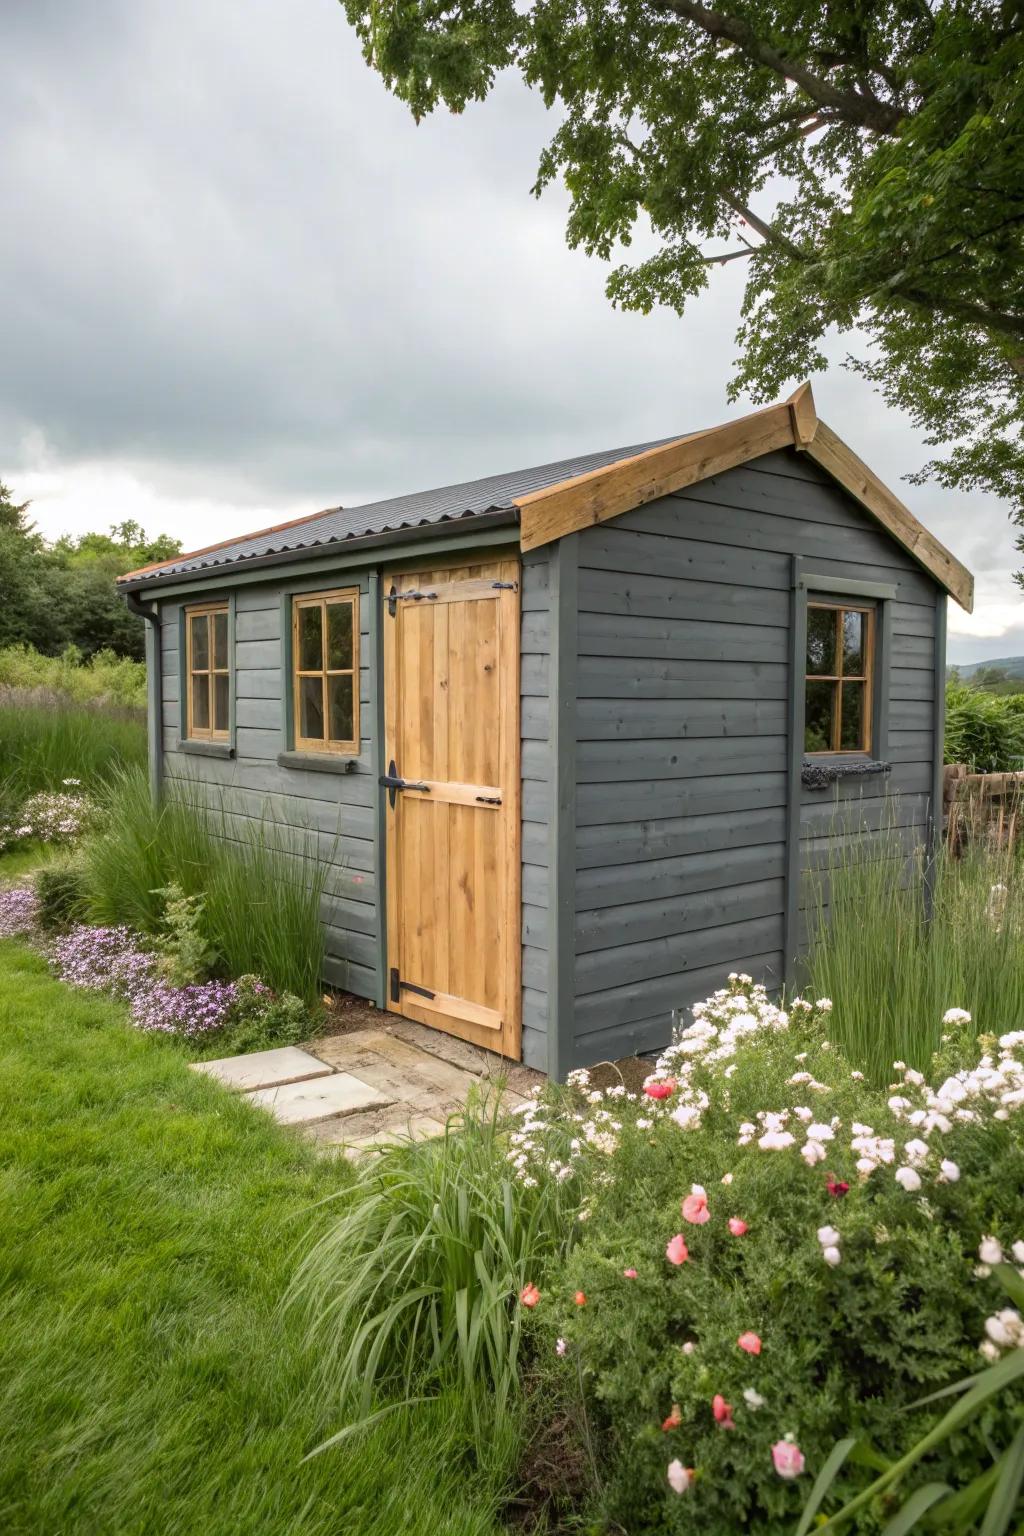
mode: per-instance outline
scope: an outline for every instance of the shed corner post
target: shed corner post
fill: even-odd
[[[807,618],[806,592],[803,581],[803,561],[801,556],[793,556],[791,577],[788,716],[788,750],[786,817],[786,868],[785,881],[783,981],[787,989],[795,985],[799,952],[799,934],[801,859],[801,823],[804,705],[802,681],[804,673],[802,663],[806,652]]]
[[[549,1079],[560,1083],[574,1064],[575,1046],[575,883],[576,861],[576,759],[578,629],[578,534],[570,534],[557,541],[551,548],[549,592],[551,632],[549,702],[550,707],[548,965],[547,1061]]]
[[[373,824],[374,856],[377,896],[375,912],[375,948],[378,972],[374,1003],[382,1011],[386,1009],[387,943],[387,875],[385,799],[377,784],[382,772],[385,716],[382,607],[380,570],[372,568],[368,574],[369,636],[372,682],[372,704],[373,724],[370,745],[370,776],[375,795]]]
[[[142,602],[134,592],[125,592],[124,597],[128,610],[145,621],[145,652],[147,683],[147,748],[150,795],[155,806],[161,801],[163,785],[163,727],[162,626],[158,602],[150,604]],[[181,669],[179,665],[179,692],[182,688]]]
[[[924,882],[924,900],[926,920],[930,922],[933,914],[936,868],[944,836],[943,818],[945,707],[945,684],[948,598],[944,589],[938,588],[936,594],[934,637],[933,755],[932,776]]]

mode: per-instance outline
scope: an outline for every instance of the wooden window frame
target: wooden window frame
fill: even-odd
[[[831,599],[808,597],[807,615],[816,610],[827,610],[836,614],[836,660],[838,671],[832,674],[807,673],[806,643],[804,661],[804,757],[870,756],[874,745],[875,679],[877,606],[852,597]],[[809,750],[806,746],[806,708],[807,686],[812,682],[833,684],[832,744],[825,749]],[[841,746],[842,728],[842,696],[844,683],[861,683],[864,690],[862,704],[862,744],[855,748]],[[842,616],[846,613],[859,613],[863,619],[862,647],[864,655],[862,673],[845,675],[843,668]]]
[[[360,749],[360,590],[358,586],[321,592],[309,592],[291,595],[291,657],[292,723],[294,750],[298,752],[326,754],[341,756],[358,756]],[[328,640],[327,607],[336,602],[349,602],[352,606],[352,666],[348,668],[327,668],[327,646]],[[327,683],[330,677],[351,675],[353,688],[353,736],[348,741],[332,741],[326,734],[330,729]],[[321,612],[321,660],[323,665],[319,670],[300,668],[299,617],[301,610],[318,606]],[[325,737],[321,739],[305,737],[301,732],[301,693],[300,680],[309,677],[320,677]]]
[[[229,742],[231,737],[232,654],[230,605],[226,600],[198,605],[186,606],[184,612],[185,622],[186,702],[185,720],[187,728],[187,740]],[[192,638],[192,623],[196,618],[206,618],[207,624],[208,666],[204,669],[193,669]],[[228,681],[228,725],[222,729],[215,729],[215,691],[214,678],[224,675]],[[196,727],[194,716],[194,684],[197,677],[204,677],[207,691],[209,727]],[[214,666],[215,655],[213,617],[224,615],[227,632],[227,664],[222,667]]]

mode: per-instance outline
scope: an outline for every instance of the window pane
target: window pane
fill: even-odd
[[[329,604],[327,611],[328,617],[328,669],[350,669],[353,664],[353,604],[349,601]]]
[[[207,674],[192,675],[192,720],[193,728],[197,730],[208,731],[210,726],[209,701],[209,679]]]
[[[805,736],[804,751],[809,752],[831,751],[835,695],[836,684],[810,681],[806,686],[805,719]]]
[[[192,666],[193,670],[206,670],[209,665],[209,648],[208,615],[190,616]]]
[[[353,675],[329,677],[328,682],[330,740],[337,742],[345,742],[353,740],[353,728],[354,712]]]
[[[300,607],[299,612],[299,647],[298,668],[303,671],[319,671],[323,668],[322,649],[322,613],[319,606],[313,607]]]
[[[227,674],[223,673],[214,675],[214,730],[227,732],[229,728],[229,679]]]
[[[808,674],[834,675],[836,671],[836,646],[837,610],[809,607],[807,615],[807,655],[806,670]]]
[[[302,678],[298,679],[300,712],[299,733],[304,738],[323,741],[324,735],[322,685],[321,678],[316,678]]]
[[[228,618],[227,613],[221,612],[213,615],[213,664],[216,669],[228,669]]]
[[[865,749],[864,722],[864,709],[865,685],[861,683],[843,683],[842,688],[842,708],[840,745],[842,750],[856,751]]]
[[[859,612],[843,612],[843,674],[848,675],[864,675],[864,631],[865,615]]]

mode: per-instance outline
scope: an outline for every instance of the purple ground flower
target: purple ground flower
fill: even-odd
[[[27,886],[15,886],[0,890],[0,937],[24,936],[32,933],[36,928],[38,913],[38,900],[34,890]]]
[[[132,1018],[137,1027],[149,1031],[168,1033],[190,1038],[203,1037],[223,1028],[236,995],[235,983],[211,981],[178,987],[159,982],[149,987],[132,1000]]]
[[[141,948],[137,936],[127,927],[96,927],[78,925],[52,943],[50,954],[51,964],[59,978],[70,985],[99,990],[107,990],[133,1004],[153,988],[157,981],[156,958]]]

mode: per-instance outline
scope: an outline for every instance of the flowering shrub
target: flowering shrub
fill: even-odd
[[[88,797],[78,792],[79,780],[64,779],[65,792],[42,791],[29,797],[21,806],[14,819],[0,826],[0,852],[21,844],[36,841],[52,844],[65,844],[75,841],[96,819],[96,806]]]
[[[38,918],[38,900],[34,891],[30,886],[14,886],[0,889],[0,937],[18,937],[28,935],[34,931]]]
[[[979,1342],[999,1349],[1017,1344],[1016,1324],[995,1309],[1001,1294],[977,1253],[982,1237],[1008,1249],[1024,1239],[1023,1032],[984,1043],[985,1056],[970,1066],[942,1060],[935,1087],[899,1063],[889,1092],[874,1092],[823,1038],[831,1005],[797,1000],[784,1012],[742,976],[705,1003],[660,1060],[641,1094],[591,1087],[586,1073],[574,1073],[568,1091],[547,1090],[524,1111],[507,1153],[520,1183],[556,1181],[578,1190],[577,1242],[563,1269],[524,1277],[539,1291],[528,1314],[556,1414],[579,1413],[581,1392],[601,1478],[601,1513],[629,1532],[790,1532],[833,1443],[853,1435],[896,1457],[932,1422],[931,1409],[912,1410],[919,1399],[980,1367]],[[983,1422],[971,1426],[921,1474],[959,1486],[989,1463]],[[836,1497],[847,1498],[871,1480],[860,1465],[847,1464],[836,1479]],[[872,1531],[886,1522],[865,1511],[857,1530]],[[948,1052],[955,1049],[958,1018],[950,1014]]]

